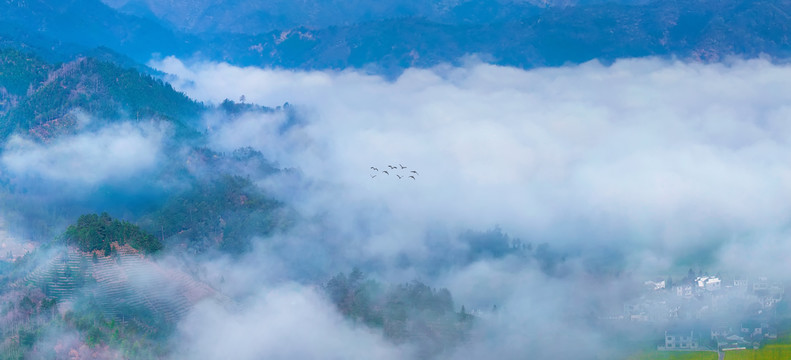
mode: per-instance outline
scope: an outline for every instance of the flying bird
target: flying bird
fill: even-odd
[[[371,167],[370,169],[375,171],[379,171],[378,168],[374,167]]]
[[[386,165],[391,169],[398,169],[396,167],[391,165]]]
[[[385,171],[382,172],[389,175],[389,172],[385,170]]]
[[[417,171],[413,170],[410,172],[413,173],[417,175],[419,175]]]
[[[371,175],[371,178],[374,178],[378,175]]]
[[[397,175],[396,175],[400,180],[402,177],[403,176]]]
[[[411,178],[414,180],[415,180],[415,177],[413,176],[408,176]]]
[[[404,165],[399,164],[400,168],[403,169],[407,168],[408,167],[402,166]]]

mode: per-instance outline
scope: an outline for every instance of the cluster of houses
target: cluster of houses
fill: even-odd
[[[764,340],[777,338],[777,305],[785,296],[784,286],[780,283],[771,281],[765,277],[734,277],[725,279],[719,276],[691,274],[675,285],[671,279],[644,282],[645,290],[637,300],[624,304],[623,314],[616,318],[634,322],[647,322],[666,327],[664,342],[657,347],[661,350],[727,350],[759,347]]]

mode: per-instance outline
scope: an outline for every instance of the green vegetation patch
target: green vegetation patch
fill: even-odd
[[[718,353],[711,351],[658,351],[647,351],[631,357],[628,360],[716,360],[718,357]]]
[[[767,345],[757,350],[749,350],[727,351],[725,354],[725,360],[768,360],[787,359],[791,359],[791,344],[773,344],[771,345]]]
[[[474,320],[474,316],[467,313],[462,305],[461,312],[456,312],[450,291],[446,289],[435,289],[418,281],[386,287],[374,280],[367,278],[359,269],[355,269],[348,275],[339,273],[324,284],[323,289],[328,298],[347,319],[373,327],[382,329],[385,337],[396,343],[414,342],[419,358],[432,358],[445,349],[461,342],[466,338]]]
[[[71,113],[73,109],[81,109],[91,115],[106,121],[129,119],[139,120],[153,118],[168,121],[174,125],[177,136],[192,136],[196,134],[185,124],[197,118],[204,109],[203,105],[174,90],[169,84],[133,69],[126,69],[91,58],[83,58],[53,67],[33,57],[27,57],[20,53],[11,51],[0,51],[0,87],[6,86],[9,92],[18,96],[14,103],[7,106],[6,114],[0,114],[0,137],[5,137],[15,131],[28,132],[37,137],[46,140],[61,134],[66,134],[75,131],[77,121]]]
[[[48,72],[51,70],[50,65],[46,63],[35,55],[24,53],[14,49],[0,49],[0,87],[4,88],[11,94],[24,96],[29,89],[46,80]]]
[[[150,332],[131,321],[105,317],[101,308],[91,301],[80,300],[74,304],[74,310],[67,310],[63,316],[57,316],[57,302],[35,290],[22,296],[21,300],[13,299],[17,306],[10,303],[0,305],[0,315],[8,316],[9,312],[15,313],[13,326],[0,327],[0,354],[0,360],[43,359],[59,359],[72,358],[69,351],[87,347],[95,358],[106,359],[112,358],[135,359],[162,359],[165,355],[166,337]],[[67,335],[56,341],[50,341],[58,334],[73,334],[78,332],[81,337],[69,339]]]
[[[89,252],[103,250],[106,255],[112,252],[111,244],[115,242],[119,245],[128,245],[144,253],[153,253],[162,249],[162,243],[153,236],[143,231],[137,226],[125,221],[113,219],[106,212],[100,215],[94,214],[81,215],[76,224],[69,226],[63,236],[68,244],[76,246],[82,251]]]

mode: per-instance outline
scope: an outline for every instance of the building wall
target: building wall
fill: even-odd
[[[665,331],[665,348],[668,350],[679,349],[684,350],[693,349],[697,349],[699,346],[698,342],[694,335],[694,331],[690,331],[689,333],[672,333]]]

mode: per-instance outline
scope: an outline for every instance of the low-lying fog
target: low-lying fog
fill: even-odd
[[[421,281],[451,290],[456,306],[484,312],[468,342],[444,355],[449,358],[596,358],[618,341],[594,320],[631,297],[642,280],[686,274],[687,269],[736,274],[769,275],[778,280],[789,280],[785,255],[791,251],[787,223],[791,209],[791,67],[763,59],[710,64],[648,59],[620,60],[609,66],[594,62],[568,67],[523,70],[470,61],[466,66],[408,70],[394,81],[352,70],[311,72],[236,67],[221,63],[189,62],[167,57],[149,65],[168,74],[166,79],[178,90],[199,101],[216,105],[227,99],[275,107],[288,103],[288,111],[250,112],[231,119],[212,113],[200,124],[212,149],[223,153],[250,146],[288,172],[253,179],[257,185],[295,209],[300,219],[289,231],[257,240],[253,250],[239,258],[222,257],[200,260],[207,278],[239,303],[235,308],[202,303],[180,325],[175,342],[184,359],[201,354],[234,358],[404,358],[414,349],[389,343],[377,331],[345,321],[320,294],[315,286],[335,273],[357,266],[374,278],[387,282]],[[92,185],[151,171],[170,155],[160,144],[168,129],[122,124],[43,145],[12,137],[0,161],[9,171],[55,183]],[[544,251],[539,261],[489,250],[487,240],[529,245],[532,252]],[[141,146],[148,151],[133,158],[119,148]],[[97,169],[76,174],[59,167],[68,155],[71,168]]]

